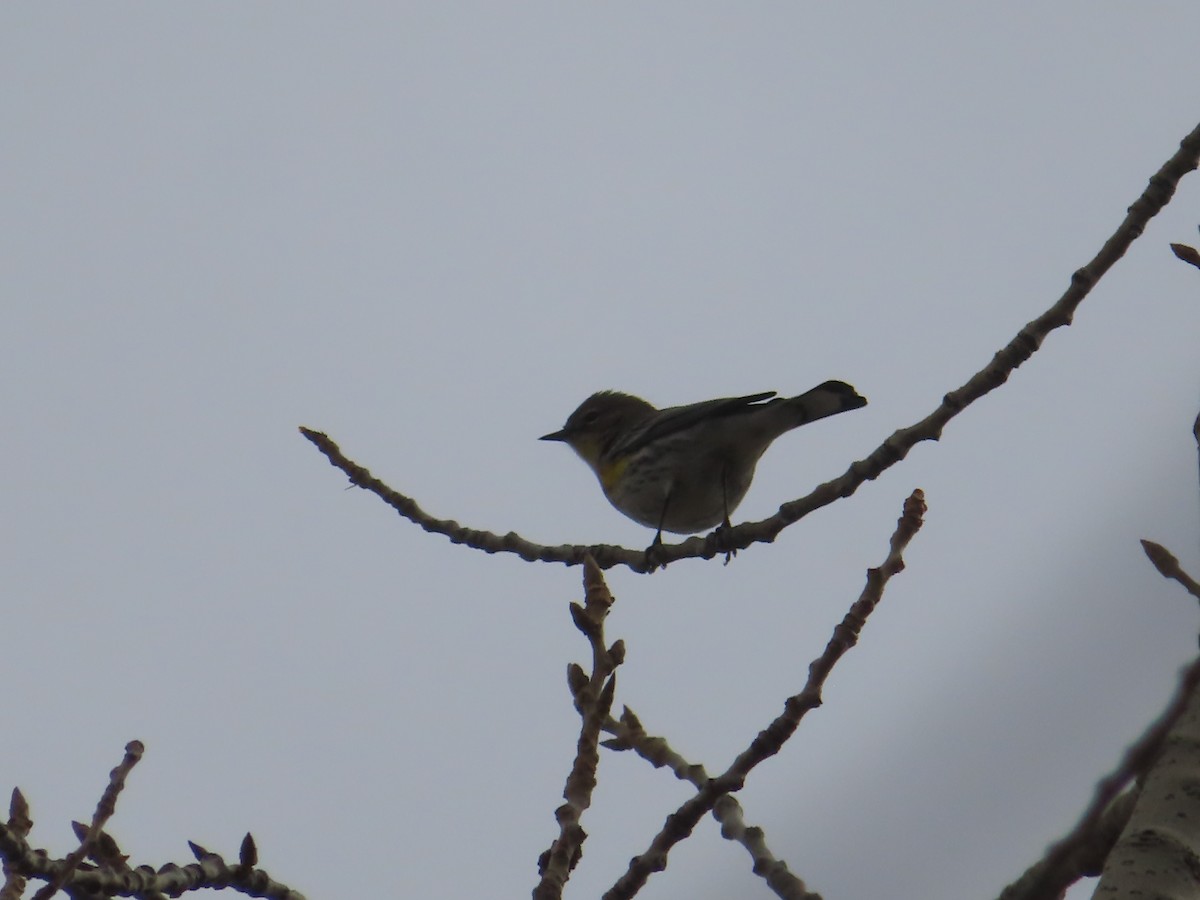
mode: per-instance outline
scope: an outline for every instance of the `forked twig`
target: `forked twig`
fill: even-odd
[[[586,559],[584,566],[584,605],[572,603],[570,609],[575,625],[588,640],[592,650],[592,671],[589,676],[577,663],[568,667],[568,682],[581,723],[575,758],[563,792],[565,802],[555,811],[560,830],[558,837],[538,860],[540,880],[533,892],[534,900],[558,900],[571,872],[581,857],[586,834],[580,824],[583,813],[590,806],[592,793],[596,785],[599,759],[599,738],[604,722],[609,720],[615,691],[615,670],[624,660],[624,643],[618,640],[610,647],[605,645],[604,622],[614,599],[604,580],[602,572],[592,559]]]
[[[777,753],[796,730],[805,714],[821,705],[823,686],[834,665],[855,645],[867,618],[880,602],[884,588],[892,576],[904,569],[903,551],[922,525],[925,508],[923,493],[918,489],[906,500],[903,513],[891,538],[887,557],[879,567],[868,570],[866,585],[834,632],[823,653],[810,664],[808,679],[802,691],[786,700],[783,712],[762,731],[722,774],[708,780],[698,792],[670,815],[645,852],[632,859],[626,872],[603,896],[604,900],[627,900],[636,894],[652,873],[665,869],[668,854],[673,846],[688,837],[702,816],[711,811],[722,797],[741,789],[749,773],[761,762]]]
[[[27,837],[31,827],[28,805],[20,791],[14,790],[8,822],[0,823],[0,855],[3,859],[6,881],[0,892],[2,900],[16,900],[21,896],[24,879],[35,878],[48,882],[34,897],[49,897],[59,889],[75,897],[133,897],[142,900],[160,900],[165,896],[175,897],[197,889],[232,889],[248,896],[278,900],[305,900],[303,895],[274,880],[257,866],[257,851],[252,837],[248,833],[242,841],[237,864],[229,864],[219,855],[189,841],[196,862],[182,867],[171,862],[156,869],[146,866],[131,867],[115,842],[104,830],[104,825],[115,811],[115,804],[130,771],[141,757],[144,748],[139,740],[128,743],[123,760],[113,771],[90,824],[75,827],[81,845],[65,859],[55,859],[29,845]],[[85,857],[96,865],[83,865]]]

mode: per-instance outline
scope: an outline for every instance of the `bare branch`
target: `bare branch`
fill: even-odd
[[[1107,857],[1129,820],[1138,796],[1137,787],[1119,796],[1105,809],[1095,825],[1079,835],[1078,840],[1064,859],[1055,862],[1052,870],[1048,857],[1044,857],[1031,867],[1001,893],[1000,900],[1015,900],[1019,898],[1058,897],[1080,878],[1093,877],[1099,874]],[[1046,893],[1039,895],[1031,893],[1031,887],[1037,885]]]
[[[156,870],[146,866],[131,868],[114,840],[102,828],[115,810],[115,804],[128,775],[144,751],[139,741],[129,743],[123,761],[112,771],[109,784],[100,801],[91,825],[75,827],[81,846],[64,860],[50,858],[44,851],[32,849],[26,839],[31,827],[28,806],[20,792],[14,790],[9,820],[0,825],[0,851],[7,879],[0,893],[0,900],[19,900],[25,879],[35,878],[48,882],[35,897],[60,889],[76,897],[123,896],[154,900],[203,888],[216,889],[230,888],[249,896],[277,900],[305,900],[303,895],[272,879],[266,872],[255,868],[258,853],[249,834],[243,841],[238,865],[229,865],[218,855],[194,844],[190,845],[198,862],[183,866],[169,863]],[[96,868],[80,864],[86,855],[100,867]]]
[[[1001,895],[1002,900],[1040,900],[1056,896],[1081,873],[1079,857],[1086,847],[1093,845],[1097,834],[1104,828],[1106,812],[1125,787],[1136,778],[1140,778],[1150,769],[1172,729],[1184,714],[1193,693],[1200,680],[1200,658],[1183,671],[1175,693],[1167,708],[1127,750],[1117,768],[1098,783],[1091,801],[1077,823],[1066,836],[1051,846],[1041,861],[1031,870],[1034,874],[1008,887]]]
[[[620,564],[644,573],[680,559],[698,557],[708,559],[761,542],[771,542],[788,525],[841,497],[851,496],[866,480],[872,480],[905,457],[918,442],[939,439],[946,424],[971,404],[1006,382],[1011,373],[1038,351],[1049,332],[1070,324],[1079,305],[1102,276],[1123,256],[1148,223],[1171,199],[1181,178],[1200,164],[1200,125],[1182,140],[1179,150],[1153,175],[1141,196],[1130,206],[1124,220],[1091,261],[1073,274],[1069,287],[1049,309],[1030,322],[979,371],[963,385],[945,395],[940,405],[924,419],[891,435],[865,459],[854,462],[844,474],[817,487],[806,496],[782,505],[775,516],[670,545],[658,545],[651,560],[646,552],[609,545],[540,545],[511,532],[505,535],[467,528],[455,521],[435,518],[424,512],[412,498],[394,491],[341,453],[336,444],[324,434],[304,427],[299,429],[353,484],[375,493],[399,513],[427,531],[445,535],[451,540],[489,553],[511,552],[527,560],[580,565],[589,554],[603,570]]]

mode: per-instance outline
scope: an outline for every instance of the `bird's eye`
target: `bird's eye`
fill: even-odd
[[[581,425],[587,426],[595,424],[599,416],[599,410],[591,409],[584,413],[581,420]]]

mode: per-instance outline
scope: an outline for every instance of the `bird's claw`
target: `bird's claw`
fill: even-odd
[[[715,529],[712,536],[713,546],[717,553],[725,553],[724,565],[728,565],[731,559],[737,555],[737,547],[731,546],[732,542],[731,532],[733,527],[728,520]]]
[[[667,563],[663,558],[665,547],[662,538],[661,530],[657,532],[653,541],[644,551],[646,560],[647,572],[653,572],[660,568],[666,569]]]

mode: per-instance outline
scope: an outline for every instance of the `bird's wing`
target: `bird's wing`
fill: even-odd
[[[776,392],[772,391],[742,397],[717,399],[684,406],[663,409],[642,428],[635,429],[612,449],[614,453],[631,453],[657,439],[679,432],[705,419],[726,415],[775,396]]]

